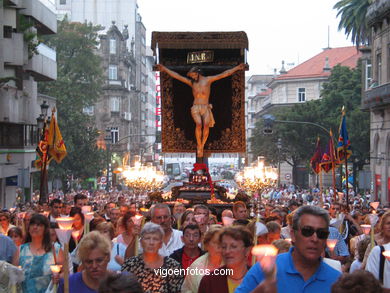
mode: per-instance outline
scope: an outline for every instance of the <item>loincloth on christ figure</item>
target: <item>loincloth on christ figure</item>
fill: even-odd
[[[194,119],[194,116],[199,115],[202,117],[204,117],[208,112],[209,122],[209,127],[213,127],[215,124],[215,122],[212,111],[212,104],[194,104],[191,108],[191,114]]]

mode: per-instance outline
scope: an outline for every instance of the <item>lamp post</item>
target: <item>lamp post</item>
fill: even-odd
[[[105,138],[107,154],[107,178],[106,187],[106,191],[109,192],[110,188],[110,182],[112,174],[111,169],[111,157],[110,152],[111,144],[112,140],[111,131],[108,127],[106,130],[106,134]]]
[[[42,204],[46,202],[47,202],[47,195],[48,191],[47,180],[47,170],[48,150],[46,146],[45,148],[47,149],[42,150],[42,162],[40,181],[40,192],[39,203]],[[45,134],[47,126],[50,122],[47,116],[49,106],[46,101],[42,101],[44,102],[40,105],[41,111],[41,113],[38,118],[36,118],[37,122],[38,132],[38,138],[39,144],[43,137],[43,141],[45,138]]]
[[[278,187],[280,187],[280,162],[281,164],[280,159],[280,154],[282,147],[282,142],[281,138],[278,138],[276,145],[278,150]]]

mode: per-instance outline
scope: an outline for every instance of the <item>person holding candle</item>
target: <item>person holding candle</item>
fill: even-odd
[[[273,268],[263,268],[258,262],[253,266],[246,275],[240,286],[236,289],[235,293],[258,292],[263,292],[265,289],[271,292],[329,292],[332,285],[339,277],[340,273],[322,261],[321,255],[324,251],[329,233],[329,215],[327,211],[316,206],[302,206],[294,213],[291,235],[294,247],[290,248],[288,253],[279,254],[276,258],[276,262],[274,266],[276,269],[276,276]]]
[[[229,275],[225,274],[215,274],[205,275],[202,279],[199,286],[199,293],[206,293],[210,292],[233,293],[240,283],[249,269],[247,265],[247,261],[252,243],[253,238],[251,234],[247,229],[237,226],[224,227],[220,234],[219,239],[222,251],[222,256],[225,264],[226,265],[218,269],[231,272]]]
[[[53,250],[50,238],[50,227],[48,218],[40,214],[34,214],[31,218],[28,229],[26,243],[21,246],[13,261],[14,265],[20,266],[24,269],[25,279],[22,285],[23,292],[34,293],[44,293],[49,285],[50,284],[52,273],[49,265],[59,264],[63,264],[64,256],[59,244],[55,244]]]
[[[126,259],[126,260],[122,267],[122,271],[126,271],[134,273],[146,293],[147,292],[176,293],[181,292],[181,288],[184,277],[184,274],[163,274],[170,270],[172,271],[180,269],[180,264],[173,259],[159,254],[159,249],[163,246],[164,231],[161,226],[150,222],[145,224],[141,232],[141,238],[142,254]]]
[[[69,293],[96,293],[99,287],[100,281],[106,277],[109,272],[107,266],[110,260],[111,244],[107,237],[97,231],[93,231],[84,236],[81,240],[78,246],[78,257],[81,261],[82,265],[84,269],[80,272],[70,275],[69,280]],[[64,293],[64,280],[61,278],[58,288],[58,293]]]
[[[49,220],[51,223],[55,223],[56,222],[56,218],[61,217],[62,202],[60,199],[54,198],[50,203],[50,212],[48,216]]]
[[[223,226],[219,225],[212,225],[206,233],[205,233],[203,241],[203,245],[207,253],[201,256],[197,259],[190,265],[189,270],[196,271],[194,270],[203,271],[208,270],[211,272],[215,269],[220,267],[224,264],[223,262],[220,243],[219,238],[220,233],[222,230]],[[203,276],[202,274],[187,274],[184,281],[182,288],[182,293],[198,293],[199,285]]]
[[[77,235],[76,239],[75,240],[72,236],[69,242],[69,250],[70,254],[77,246],[76,241],[77,243],[80,241],[84,234],[84,215],[82,212],[81,208],[77,207],[73,207],[71,210],[69,215],[74,218],[72,235]]]
[[[368,257],[367,262],[365,269],[370,272],[374,275],[376,279],[380,280],[383,284],[384,288],[390,289],[390,261],[383,256],[383,251],[390,251],[390,211],[387,211],[382,217],[379,225],[380,229],[380,241],[377,241],[379,245],[374,247],[371,251]]]

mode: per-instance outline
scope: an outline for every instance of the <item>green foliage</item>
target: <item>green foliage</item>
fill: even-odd
[[[58,23],[58,33],[47,38],[48,45],[56,48],[57,55],[58,75],[56,82],[39,83],[39,92],[52,96],[57,99],[58,117],[58,122],[67,148],[68,154],[60,165],[54,163],[50,165],[51,176],[60,177],[65,180],[65,174],[73,174],[75,178],[83,179],[98,176],[103,166],[105,154],[96,147],[98,132],[94,127],[94,118],[83,114],[83,108],[94,104],[102,89],[103,77],[101,66],[101,59],[94,52],[98,43],[97,37],[100,27],[85,23],[71,23],[66,19]]]
[[[366,44],[369,42],[370,30],[367,24],[365,17],[369,6],[374,0],[340,0],[335,4],[333,8],[338,10],[337,17],[340,16],[340,22],[338,28],[340,30],[344,29],[345,33],[348,38],[351,34],[351,39],[353,43],[357,46]]]
[[[353,155],[363,159],[369,157],[369,113],[360,111],[361,99],[361,70],[359,65],[356,69],[352,69],[338,65],[334,67],[328,82],[323,85],[323,89],[321,93],[322,99],[299,104],[289,107],[280,109],[273,113],[277,120],[310,122],[318,124],[322,126],[326,129],[332,129],[335,146],[337,142],[342,106],[345,106],[348,133],[351,144]],[[325,131],[315,126],[305,124],[285,123],[275,123],[273,129],[273,135],[263,135],[263,122],[261,119],[256,125],[255,133],[251,139],[255,155],[260,156],[265,156],[268,161],[275,164],[280,160],[288,162],[295,169],[298,163],[304,162],[308,165],[315,148],[316,138],[320,136],[322,146],[325,150],[329,137]],[[276,147],[277,139],[281,137],[282,147],[280,153]]]
[[[19,31],[23,33],[23,37],[25,42],[27,43],[28,53],[28,58],[30,59],[34,56],[32,55],[38,54],[37,48],[41,42],[38,38],[38,37],[37,33],[30,29],[34,26],[34,24],[31,18],[27,18],[27,17],[19,13],[18,18],[18,27]]]

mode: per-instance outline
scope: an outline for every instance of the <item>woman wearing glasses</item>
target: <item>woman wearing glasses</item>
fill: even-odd
[[[92,293],[98,290],[100,281],[106,277],[108,273],[107,266],[110,260],[111,244],[107,237],[96,231],[92,231],[83,237],[78,246],[78,256],[83,266],[83,271],[73,274],[69,278],[69,293]],[[64,292],[64,282],[62,278],[58,288],[59,293]]]
[[[329,215],[326,210],[315,206],[301,206],[295,213],[293,217],[291,236],[294,247],[290,248],[289,252],[278,255],[276,259],[276,276],[272,273],[272,269],[265,270],[257,262],[249,271],[235,293],[249,292],[261,292],[268,290],[278,292],[330,292],[332,284],[338,279],[340,273],[322,261],[321,256],[326,246],[326,241],[329,234]]]
[[[129,271],[136,275],[138,280],[143,288],[144,292],[176,293],[181,292],[181,288],[184,277],[184,274],[179,272],[181,268],[180,264],[172,258],[164,257],[158,253],[159,249],[162,247],[164,232],[160,225],[150,222],[145,224],[140,234],[141,240],[141,244],[143,253],[127,259],[122,267],[122,271]]]

